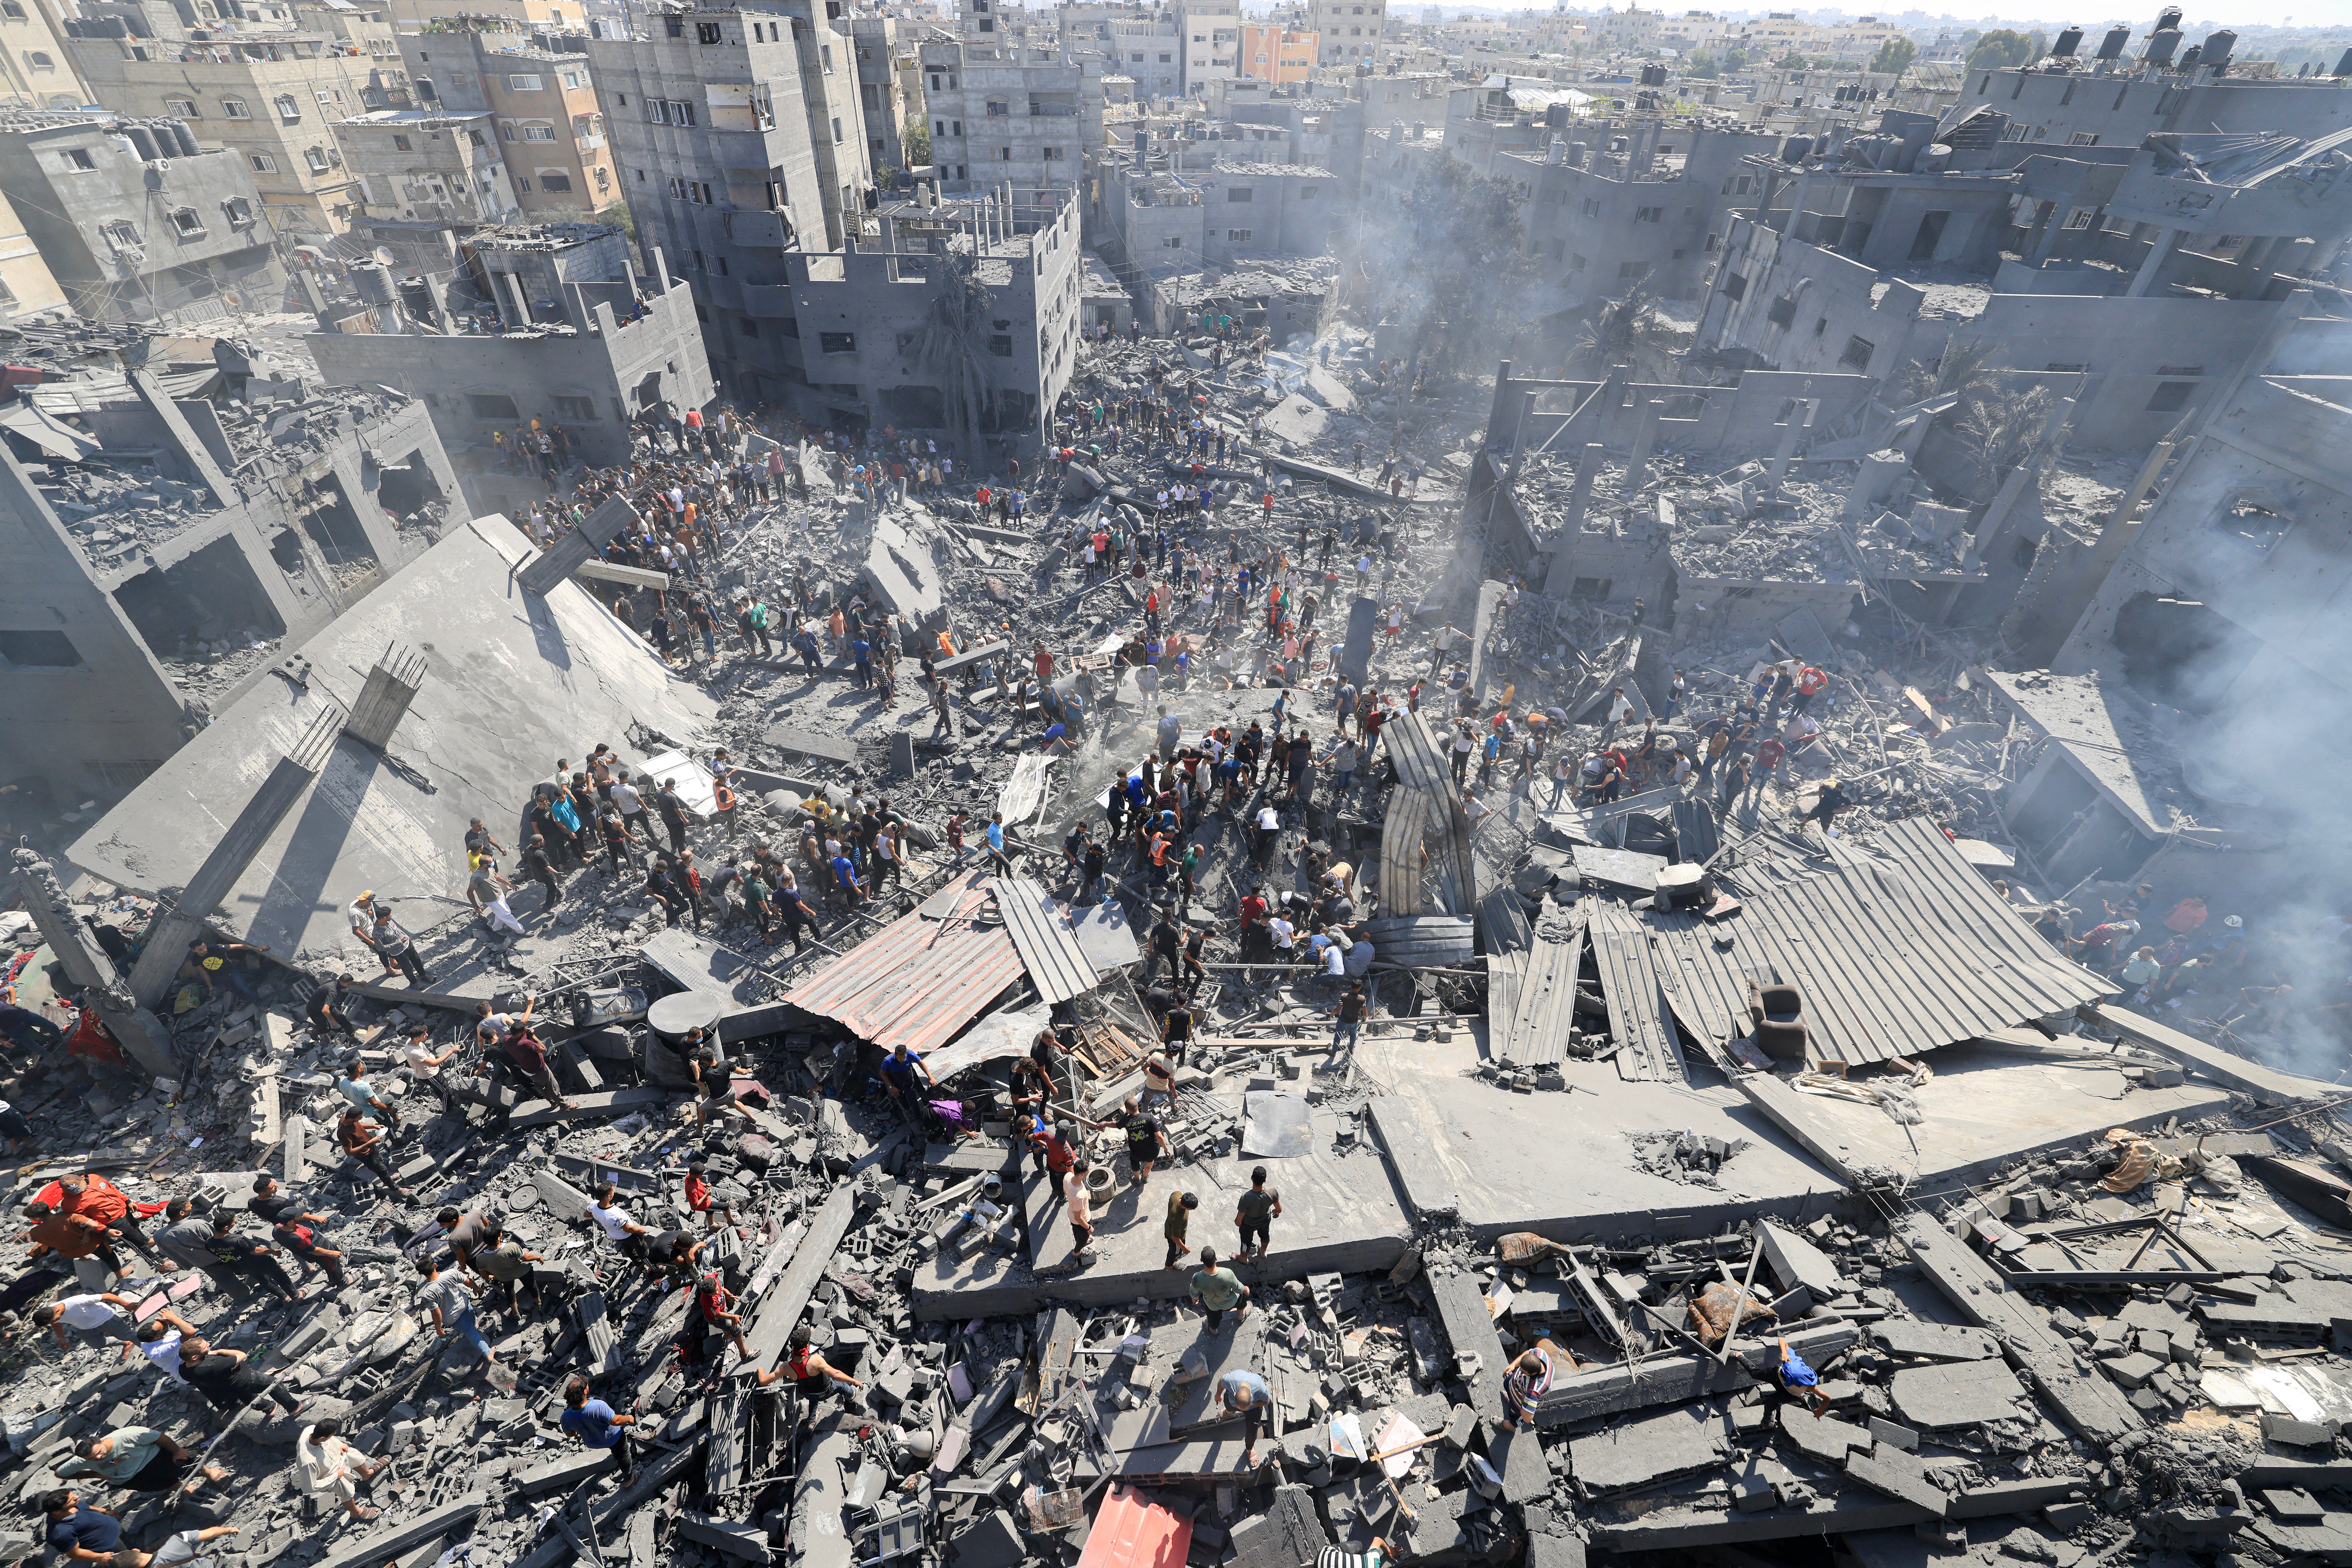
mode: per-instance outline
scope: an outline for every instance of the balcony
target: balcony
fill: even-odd
[[[606,138],[600,134],[590,134],[574,137],[576,145],[582,152],[588,152],[602,149],[606,146]]]

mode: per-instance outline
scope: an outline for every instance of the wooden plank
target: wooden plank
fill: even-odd
[[[791,1262],[761,1299],[745,1336],[754,1371],[773,1369],[790,1335],[833,1254],[847,1233],[856,1209],[856,1192],[854,1184],[837,1187],[812,1221]]]

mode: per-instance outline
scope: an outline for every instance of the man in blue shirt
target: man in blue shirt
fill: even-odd
[[[985,829],[985,837],[989,848],[992,873],[999,876],[1010,876],[1012,868],[1005,848],[1005,834],[1001,812],[993,813]]]
[[[1157,742],[1161,761],[1165,763],[1172,760],[1181,734],[1181,721],[1163,706],[1160,707],[1157,729]]]
[[[853,664],[853,683],[858,689],[864,689],[868,684],[872,675],[871,645],[861,637],[851,639],[850,649]]]
[[[845,853],[833,858],[831,865],[838,885],[853,907],[865,901],[866,895],[856,879],[855,866]]]
[[[48,1544],[66,1558],[76,1562],[105,1563],[121,1546],[121,1521],[113,1513],[81,1501],[74,1489],[59,1488],[45,1493],[40,1502],[47,1516],[46,1537]]]
[[[881,1064],[885,1086],[902,1111],[912,1119],[918,1116],[917,1108],[921,1092],[931,1083],[930,1074],[920,1059],[902,1042]]]
[[[1792,1350],[1783,1336],[1778,1342],[1781,1360],[1777,1370],[1779,1380],[1786,1394],[1806,1405],[1818,1419],[1822,1418],[1830,1404],[1819,1388],[1819,1374]]]
[[[585,1447],[612,1449],[621,1476],[625,1479],[634,1474],[632,1448],[622,1428],[635,1425],[635,1416],[616,1415],[607,1403],[589,1397],[588,1379],[575,1375],[568,1381],[565,1392],[566,1408],[560,1418],[562,1427],[578,1436]]]
[[[1265,1378],[1255,1372],[1238,1368],[1223,1373],[1215,1388],[1218,1405],[1224,1414],[1247,1418],[1244,1468],[1254,1470],[1256,1464],[1256,1447],[1259,1435],[1269,1423],[1272,1394]]]

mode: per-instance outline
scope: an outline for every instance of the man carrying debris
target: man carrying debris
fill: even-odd
[[[383,1152],[382,1128],[363,1119],[357,1106],[346,1110],[338,1124],[337,1133],[339,1145],[346,1154],[375,1173],[399,1202],[404,1205],[413,1202],[413,1195],[401,1185]]]
[[[390,1460],[367,1463],[342,1439],[341,1421],[331,1417],[304,1427],[298,1436],[296,1448],[299,1480],[304,1492],[327,1498],[342,1507],[355,1522],[371,1522],[378,1517],[378,1510],[357,1502],[357,1482],[372,1479]]]
[[[928,1068],[902,1040],[881,1063],[881,1075],[884,1085],[902,1117],[919,1125],[922,1120],[921,1105],[935,1084]]]
[[[96,1349],[112,1342],[123,1345],[117,1358],[126,1360],[135,1334],[131,1320],[118,1309],[137,1310],[138,1300],[109,1292],[96,1292],[65,1298],[47,1308],[40,1321],[54,1332],[60,1353],[74,1349],[74,1340],[68,1338],[68,1330],[83,1344]]]
[[[1246,1423],[1244,1469],[1255,1470],[1257,1441],[1269,1424],[1272,1402],[1271,1389],[1263,1375],[1244,1368],[1234,1368],[1220,1375],[1215,1387],[1218,1405],[1225,1415],[1243,1417]]]
[[[180,1349],[181,1379],[205,1398],[220,1415],[232,1417],[257,1398],[268,1395],[278,1410],[289,1415],[299,1412],[300,1402],[274,1378],[253,1367],[247,1352],[214,1347],[206,1339],[192,1334],[184,1334]]]
[[[560,1419],[563,1428],[581,1439],[585,1448],[612,1450],[619,1475],[625,1480],[634,1476],[635,1461],[625,1428],[635,1425],[635,1417],[616,1414],[605,1401],[590,1398],[588,1379],[575,1375],[568,1381],[565,1390],[565,1408]]]
[[[306,1017],[312,1029],[321,1035],[339,1034],[356,1041],[357,1036],[348,1011],[347,994],[356,983],[353,975],[341,974],[333,981],[322,984],[312,992],[306,1007]]]
[[[89,1474],[135,1492],[155,1493],[174,1489],[193,1468],[195,1458],[194,1452],[165,1433],[143,1426],[130,1426],[84,1438],[75,1448],[76,1458],[58,1467],[56,1473],[61,1480]],[[207,1464],[188,1489],[191,1492],[205,1482],[227,1480],[228,1471]]]

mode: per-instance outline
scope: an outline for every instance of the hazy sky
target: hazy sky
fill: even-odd
[[[2352,26],[2352,0],[2230,0],[2224,5],[2176,0],[2189,15],[2183,27],[2193,39],[2219,27],[2276,26],[2315,27]],[[2036,15],[2039,5],[2013,5],[2000,7],[1998,13],[1964,5],[1942,12],[1956,25],[1970,26],[2080,24],[2094,37],[2113,23],[2129,22],[2137,37],[2151,26],[2159,5],[2157,0],[2137,5],[2126,0],[2116,15],[2095,16],[2053,5],[2050,15]],[[1524,8],[1526,0],[1441,0],[1449,12],[1463,9],[1504,11]],[[1419,15],[1415,0],[1409,0],[1392,9],[1412,18]],[[1879,16],[1912,12],[1913,4],[1892,4]],[[1800,3],[1791,8],[1807,16],[1823,15],[1815,6]],[[1673,0],[1647,0],[1651,8],[1675,10]],[[1590,0],[1572,0],[1573,9],[1585,10],[1599,8]],[[1916,9],[1935,17],[1940,8],[1920,4]],[[1738,15],[1749,8],[1717,9],[1717,15]],[[1874,14],[1858,0],[1852,15]],[[1623,8],[1624,0],[1602,0],[1612,9]]]

